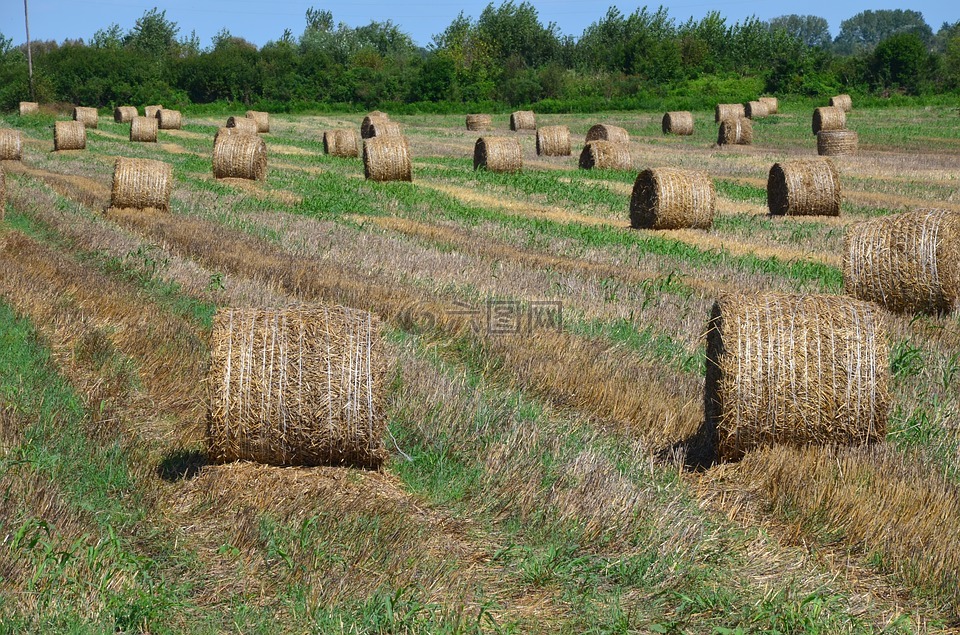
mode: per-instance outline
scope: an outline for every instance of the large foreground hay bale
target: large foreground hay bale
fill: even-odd
[[[612,142],[620,144],[628,144],[630,141],[630,136],[627,130],[621,127],[603,124],[596,124],[589,129],[586,136],[585,142],[597,141],[599,140]]]
[[[130,137],[130,141],[135,142],[157,142],[158,136],[158,121],[155,117],[137,116],[131,122]]]
[[[586,143],[579,158],[579,169],[604,169],[627,170],[633,167],[628,145],[609,141],[598,140]]]
[[[474,170],[483,169],[493,172],[505,173],[522,171],[522,149],[518,139],[511,137],[481,137],[475,142],[474,157]]]
[[[510,130],[514,131],[527,130],[535,130],[536,126],[535,115],[533,111],[516,111],[511,114],[510,119]]]
[[[73,108],[72,120],[82,123],[86,128],[97,129],[98,127],[98,112],[96,108],[90,107],[78,107]]]
[[[208,378],[208,438],[210,459],[217,462],[248,460],[277,465],[344,465],[378,468],[387,457],[383,442],[386,420],[383,398],[388,371],[377,319],[368,312],[337,306],[311,308],[263,309],[222,309],[215,314],[211,342],[211,361]]]
[[[822,130],[817,133],[817,144],[818,154],[822,156],[840,156],[856,154],[858,147],[858,134],[854,131],[845,129],[843,130]]]
[[[839,216],[842,197],[841,186],[838,173],[832,161],[826,158],[815,158],[786,161],[774,164],[769,173],[767,187],[768,207],[771,214],[800,215],[818,215]]]
[[[0,129],[0,161],[8,161],[6,160],[19,161],[22,159],[22,136],[20,130],[8,129]]]
[[[359,156],[359,149],[354,131],[350,129],[338,129],[325,131],[323,135],[323,145],[325,154],[343,158],[354,158]]]
[[[758,101],[749,101],[744,104],[744,116],[749,119],[763,118],[769,115],[769,111],[767,105],[761,101],[757,100]]]
[[[374,181],[412,181],[412,165],[409,146],[405,137],[401,136],[377,136],[364,140],[363,145],[363,158],[365,178]]]
[[[707,428],[716,431],[720,459],[737,459],[753,448],[776,444],[801,445],[860,445],[884,440],[889,400],[888,348],[880,317],[871,304],[836,296],[737,293],[723,296],[712,307],[707,333],[705,408]]]
[[[145,116],[151,118],[155,118],[160,110],[163,109],[163,106],[159,104],[155,105],[151,105],[145,106],[144,111]]]
[[[222,128],[215,138],[213,152],[213,169],[215,178],[240,178],[254,180],[262,180],[266,178],[267,163],[266,144],[259,136],[252,134],[227,132],[219,135],[220,131],[230,131],[236,129]]]
[[[727,119],[732,119],[741,118],[746,116],[745,109],[743,104],[717,104],[715,108],[715,122],[719,123]]]
[[[940,210],[918,210],[868,220],[849,227],[846,234],[843,267],[844,285],[847,293],[860,299],[876,302],[891,310],[911,313],[948,311],[960,298],[960,212]]]
[[[160,130],[177,130],[181,129],[182,121],[182,117],[180,111],[168,109],[159,109],[156,115],[158,122],[158,126]]]
[[[139,114],[137,108],[133,106],[117,106],[114,111],[114,119],[115,123],[129,123]]]
[[[173,183],[172,168],[170,164],[160,161],[145,159],[118,157],[115,163],[110,207],[142,209],[151,208],[168,211]]]
[[[39,105],[37,102],[33,102],[21,101],[19,104],[19,116],[25,116],[34,115],[39,113]]]
[[[257,122],[253,118],[231,116],[227,118],[226,127],[235,129],[240,132],[248,134],[258,134],[259,130]]]
[[[86,148],[86,129],[83,123],[79,121],[56,121],[54,129],[54,151],[67,150],[81,150]]]
[[[778,114],[778,98],[774,97],[761,97],[757,100],[759,101],[767,106],[768,114]]]
[[[665,134],[672,134],[686,136],[692,135],[694,130],[694,120],[691,112],[687,111],[671,111],[664,114],[662,121],[662,132]]]
[[[539,156],[570,156],[571,152],[570,132],[567,126],[559,125],[555,126],[544,126],[537,129],[536,136],[536,151]]]
[[[630,205],[631,227],[650,229],[671,229],[690,228],[709,229],[712,225],[715,210],[716,198],[713,181],[708,175],[702,172],[669,168],[655,168],[642,171],[635,180]]]
[[[466,129],[469,131],[482,131],[489,130],[492,126],[492,116],[485,114],[468,114],[466,117]]]
[[[245,114],[245,117],[252,120],[256,123],[258,133],[269,133],[270,129],[270,121],[268,112],[248,110]]]
[[[726,119],[721,122],[718,131],[718,145],[751,145],[753,140],[752,120],[741,117],[731,119]]]
[[[820,107],[815,109],[812,120],[812,128],[813,134],[817,134],[822,130],[840,130],[845,128],[846,122],[846,113],[841,108],[835,107]]]
[[[852,97],[848,94],[842,94],[831,97],[829,101],[829,106],[841,108],[844,112],[848,112],[852,111]]]
[[[390,121],[389,117],[386,114],[379,111],[373,111],[363,118],[361,125],[361,139],[367,139],[376,136],[375,131],[376,124],[380,123],[382,130],[384,124]]]

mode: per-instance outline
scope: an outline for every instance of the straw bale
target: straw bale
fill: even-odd
[[[841,186],[838,173],[832,161],[827,158],[814,158],[780,162],[775,164],[769,172],[767,188],[769,210],[771,214],[798,215],[816,215],[839,216],[842,198]]]
[[[586,143],[579,158],[579,169],[606,169],[627,170],[632,168],[632,161],[628,145],[610,141],[599,140]]]
[[[5,172],[1,166],[0,168],[0,220],[3,220],[5,216],[6,195],[5,186]]]
[[[852,97],[848,94],[842,94],[831,97],[829,101],[829,106],[841,108],[844,112],[848,112],[852,111]]]
[[[374,118],[368,127],[368,131],[370,138],[377,137],[403,137],[402,127],[399,123],[385,119],[378,119]]]
[[[270,121],[268,112],[248,110],[245,114],[245,118],[252,119],[256,124],[258,133],[270,133]]]
[[[244,133],[251,134],[259,134],[259,128],[257,122],[252,118],[232,116],[227,118],[226,127],[228,128],[232,128]]]
[[[409,146],[405,137],[401,136],[377,136],[364,140],[363,145],[363,158],[365,178],[374,181],[412,181],[412,166]]]
[[[513,137],[481,137],[475,142],[474,157],[474,169],[483,169],[493,172],[519,172],[522,168],[522,150],[519,140]]]
[[[0,129],[0,161],[10,160],[17,161],[22,160],[22,136],[20,130],[8,129]]]
[[[752,121],[748,118],[738,117],[733,119],[726,119],[721,122],[718,131],[718,145],[748,145],[752,144],[753,138]]]
[[[137,116],[131,121],[130,136],[130,141],[135,142],[157,142],[158,136],[158,121],[155,117]]]
[[[354,158],[359,156],[359,149],[354,131],[350,129],[337,129],[323,132],[323,140],[324,152],[328,155],[345,158]]]
[[[34,115],[39,113],[39,105],[37,102],[33,102],[21,101],[19,104],[19,115],[22,116]]]
[[[822,156],[839,156],[856,154],[858,147],[858,136],[857,132],[850,130],[845,129],[841,130],[822,130],[817,133],[817,142],[818,154]]]
[[[603,124],[596,124],[589,129],[586,136],[585,142],[601,140],[622,144],[628,144],[630,141],[630,135],[624,128],[616,126]]]
[[[139,114],[137,108],[133,106],[117,106],[114,111],[114,121],[117,123],[129,123]]]
[[[368,139],[377,136],[377,131],[378,123],[381,130],[379,135],[384,137],[385,124],[390,121],[389,117],[385,114],[379,111],[374,111],[364,117],[361,126],[361,139]],[[400,135],[399,128],[391,128],[391,131],[395,131]]]
[[[761,97],[757,100],[766,105],[768,109],[768,114],[777,114],[779,105],[778,102],[778,98],[774,97]]]
[[[876,302],[891,310],[910,313],[950,311],[960,298],[960,212],[940,210],[917,210],[868,220],[852,226],[846,232],[843,267],[844,285],[847,293],[859,299]]]
[[[90,107],[78,107],[73,108],[73,120],[76,121],[81,122],[86,128],[97,129],[98,125],[98,112],[96,108]]]
[[[527,130],[535,130],[536,126],[535,115],[533,111],[516,111],[511,114],[510,119],[510,130],[514,131]]]
[[[230,132],[237,129],[221,128],[215,138],[213,152],[213,169],[215,178],[240,178],[254,180],[262,180],[266,179],[267,161],[266,144],[258,135],[239,132]]]
[[[845,128],[846,122],[846,113],[841,107],[820,107],[815,109],[812,120],[812,128],[813,134],[817,134],[822,130],[840,130]]]
[[[180,111],[168,109],[159,109],[156,115],[158,122],[158,126],[160,130],[180,130],[182,123],[182,117]]]
[[[767,105],[761,101],[750,101],[744,104],[744,116],[749,119],[763,118],[769,115],[769,111]]]
[[[215,314],[211,340],[211,362],[207,379],[209,456],[213,462],[247,460],[276,465],[344,465],[377,469],[388,456],[383,443],[386,426],[384,394],[387,377],[387,364],[380,333],[380,321],[368,312],[337,306],[276,309],[225,308]]]
[[[769,293],[755,294],[739,292],[721,296],[713,306],[707,331],[705,410],[707,428],[715,433],[719,458],[734,461],[753,448],[778,444],[795,446],[814,445],[861,445],[884,440],[889,402],[888,348],[881,318],[871,304],[839,296]]]
[[[727,119],[732,119],[741,118],[746,116],[745,109],[743,104],[717,104],[715,108],[715,122],[719,123]]]
[[[142,209],[151,208],[168,211],[173,183],[171,164],[156,160],[118,157],[115,163],[110,207]]]
[[[492,128],[492,116],[485,114],[468,114],[466,117],[466,129],[470,131],[484,131]]]
[[[716,196],[712,179],[704,172],[666,168],[654,168],[641,171],[635,182],[630,204],[631,226],[635,228],[658,229],[672,229],[689,228],[708,229],[712,226],[716,202]]]
[[[156,105],[150,105],[145,107],[144,112],[145,116],[151,118],[156,118],[157,114],[164,106],[158,104]]]
[[[571,156],[571,150],[570,133],[567,126],[559,125],[555,126],[544,126],[537,129],[536,136],[536,149],[538,156]]]
[[[54,129],[54,150],[81,150],[86,148],[86,129],[83,123],[78,121],[56,121]]]
[[[672,111],[664,114],[662,121],[662,130],[664,134],[671,134],[687,136],[692,135],[694,130],[694,120],[691,112],[687,111]]]

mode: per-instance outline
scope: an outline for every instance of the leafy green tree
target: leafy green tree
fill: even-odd
[[[160,11],[156,7],[145,12],[143,16],[136,21],[134,26],[125,39],[125,44],[137,51],[158,60],[169,57],[176,49],[176,36],[180,28],[173,22],[166,18],[166,11]]]
[[[925,21],[921,13],[916,11],[896,9],[890,10],[864,11],[842,22],[839,34],[834,42],[835,49],[838,53],[847,54],[870,51],[883,40],[893,35],[905,33],[911,33],[917,36],[925,46],[930,45],[933,39],[932,29]]]
[[[557,59],[560,50],[559,31],[555,23],[549,23],[546,27],[541,23],[536,8],[530,3],[525,1],[515,5],[512,0],[508,1],[495,8],[492,3],[488,4],[479,16],[476,25],[476,35],[489,45],[494,56],[502,62],[512,59],[520,59],[529,68],[534,68]]]
[[[773,18],[768,22],[771,30],[781,30],[791,37],[798,39],[807,47],[829,47],[832,41],[827,20],[820,16],[791,14]]]
[[[917,34],[910,32],[893,35],[880,42],[876,47],[871,57],[870,70],[874,85],[879,88],[901,90],[914,95],[920,94],[922,85],[927,79],[930,62],[925,44]]]

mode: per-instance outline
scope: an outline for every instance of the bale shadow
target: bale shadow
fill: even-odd
[[[175,449],[165,455],[156,469],[158,477],[169,482],[175,482],[194,479],[203,467],[210,463],[206,451],[196,450]]]

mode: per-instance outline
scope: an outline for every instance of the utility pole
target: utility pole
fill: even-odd
[[[26,36],[29,81],[30,95],[32,101],[35,100],[32,61],[32,48],[30,38],[28,12],[27,0],[24,0],[26,34]]]

